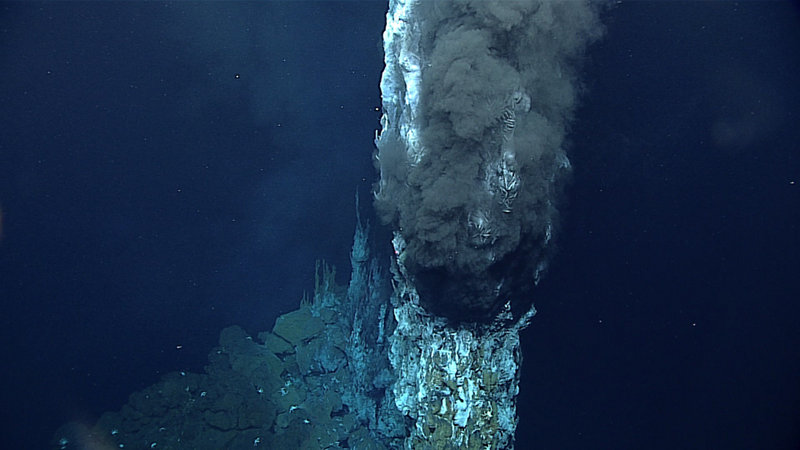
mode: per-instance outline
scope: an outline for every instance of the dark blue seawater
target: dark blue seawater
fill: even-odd
[[[315,259],[323,258],[339,267],[340,283],[347,280],[357,190],[366,216],[374,174],[370,156],[379,116],[384,3],[378,2],[145,2],[20,2],[0,4],[0,323],[4,360],[0,375],[0,433],[3,448],[45,448],[59,424],[72,420],[91,424],[103,411],[119,409],[131,393],[176,370],[201,371],[222,327],[238,323],[251,333],[270,329],[276,316],[296,308],[304,292],[313,290]],[[607,34],[585,57],[585,96],[570,135],[574,179],[566,194],[558,252],[536,295],[537,315],[524,337],[517,448],[788,449],[800,447],[800,143],[800,12],[789,2],[623,2],[606,13]]]
[[[572,131],[574,179],[566,203],[558,253],[536,301],[538,313],[523,339],[524,356],[517,437],[521,448],[570,449],[800,449],[800,202],[800,23],[800,9],[787,2],[623,2],[606,17],[607,37],[591,50],[584,70],[587,94]]]

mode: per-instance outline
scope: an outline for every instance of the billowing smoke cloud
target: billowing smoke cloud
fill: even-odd
[[[571,169],[564,145],[580,88],[576,72],[586,46],[602,34],[596,3],[573,1],[507,1],[461,0],[429,2],[391,1],[384,38],[387,66],[381,83],[384,107],[383,130],[377,141],[376,163],[381,173],[376,189],[376,207],[385,220],[397,228],[396,250],[426,307],[440,314],[471,319],[489,316],[509,300],[518,301],[532,287],[546,262],[547,250],[557,218],[556,205],[560,183]]]

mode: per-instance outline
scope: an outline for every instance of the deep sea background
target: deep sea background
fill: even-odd
[[[201,371],[222,327],[237,323],[252,333],[271,328],[275,317],[296,308],[304,291],[312,291],[315,259],[323,258],[339,267],[339,282],[347,281],[357,190],[366,216],[374,173],[370,155],[379,118],[384,2],[0,2],[0,332],[4,359],[0,373],[0,434],[3,448],[45,448],[58,425],[71,419],[91,423],[104,411],[119,409],[129,394],[176,370]],[[605,13],[606,38],[591,48],[584,65],[585,96],[570,135],[574,176],[564,203],[558,253],[537,292],[537,316],[524,334],[517,448],[570,449],[800,449],[800,87],[800,9],[791,2],[621,2]]]

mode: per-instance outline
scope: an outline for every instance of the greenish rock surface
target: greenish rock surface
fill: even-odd
[[[296,347],[304,342],[309,340],[322,333],[325,327],[324,322],[318,317],[314,317],[309,307],[302,307],[299,309],[283,315],[278,318],[273,329],[273,333],[289,342],[292,345]]]
[[[264,343],[265,346],[276,355],[286,355],[294,352],[294,347],[290,343],[271,332],[263,332],[258,334],[259,340]]]

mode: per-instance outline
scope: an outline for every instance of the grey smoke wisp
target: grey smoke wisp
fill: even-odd
[[[557,222],[559,189],[571,169],[564,145],[581,87],[576,73],[586,46],[602,34],[597,4],[583,1],[511,1],[457,0],[449,1],[394,1],[387,16],[387,30],[384,36],[387,67],[382,82],[384,113],[375,160],[381,176],[375,190],[375,206],[384,220],[394,226],[402,244],[395,250],[417,285],[423,305],[437,313],[471,319],[490,315],[512,298],[525,297],[546,264],[547,252]]]

